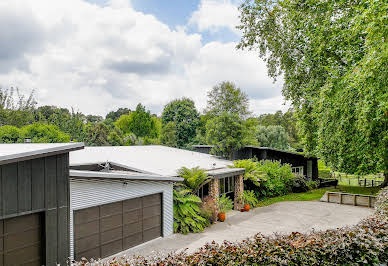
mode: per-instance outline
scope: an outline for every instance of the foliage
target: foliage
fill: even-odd
[[[104,120],[103,117],[102,117],[98,115],[87,115],[86,118],[86,122],[89,123],[95,124],[98,123],[102,122]]]
[[[384,219],[388,219],[388,187],[384,187],[386,188],[381,189],[377,196],[377,199],[375,205],[376,214],[382,218]]]
[[[281,126],[258,126],[257,129],[257,139],[260,144],[260,146],[265,147],[275,148],[284,150],[288,150],[289,148],[288,138],[287,133],[283,127]]]
[[[120,146],[124,144],[124,142],[123,137],[121,132],[115,128],[112,130],[110,130],[110,131],[107,138],[108,143],[113,146]]]
[[[308,189],[309,190],[317,189],[319,185],[319,183],[317,181],[309,180],[306,182]]]
[[[292,192],[296,193],[305,192],[309,190],[309,187],[307,183],[308,181],[305,176],[301,175],[296,175],[293,180],[292,185]]]
[[[215,116],[220,116],[225,113],[237,115],[240,119],[244,119],[250,114],[249,109],[249,103],[247,95],[239,88],[238,89],[234,83],[227,81],[225,81],[213,87],[211,91],[208,94],[208,98],[206,112],[208,115]]]
[[[244,129],[242,120],[240,120],[237,114],[224,112],[218,116],[208,121],[206,125],[206,139],[209,145],[216,145],[212,149],[212,153],[217,155],[221,155],[231,159],[233,151],[238,149],[242,147],[244,142]]]
[[[288,137],[288,141],[292,147],[297,149],[302,147],[300,143],[300,137],[298,131],[298,125],[296,116],[294,111],[291,107],[287,112],[283,113],[282,111],[278,111],[273,114],[264,114],[260,115],[257,119],[259,125],[268,127],[269,126],[282,126],[286,131]]]
[[[195,106],[194,101],[188,98],[183,98],[181,99],[177,99],[172,101],[165,106],[162,115],[162,121],[164,125],[166,125],[171,122],[175,123],[176,135],[176,143],[177,147],[185,147],[192,142],[196,134],[196,130],[198,126],[199,122],[199,114]]]
[[[217,202],[214,198],[210,196],[206,196],[203,200],[201,205],[200,207],[200,211],[201,215],[205,218],[212,224],[217,221],[218,207]]]
[[[225,242],[221,244],[213,242],[207,244],[192,254],[188,254],[184,252],[171,254],[161,257],[143,257],[139,256],[125,257],[116,257],[109,260],[109,265],[215,265],[336,265],[384,265],[388,259],[388,248],[387,244],[388,232],[388,220],[370,217],[353,226],[308,233],[299,233],[268,235],[258,234],[248,239],[238,242]],[[85,260],[74,265],[88,265]],[[90,265],[97,265],[99,261],[91,264]]]
[[[33,123],[35,124],[28,125],[21,128],[21,136],[22,140],[26,138],[32,139],[31,140],[31,142],[36,143],[62,143],[69,142],[71,137],[67,134],[59,130],[56,126],[38,123]],[[23,141],[19,141],[19,142],[23,142]]]
[[[183,167],[178,170],[178,175],[183,178],[184,178],[183,184],[185,185],[193,191],[193,193],[197,193],[201,186],[209,180],[209,176],[206,173],[204,169],[200,169],[199,167],[195,167],[190,169],[185,167]]]
[[[235,168],[244,168],[245,170],[244,177],[244,181],[248,181],[252,182],[255,186],[259,186],[261,181],[265,181],[265,177],[264,173],[260,169],[260,164],[256,161],[253,159],[246,159],[244,160],[237,160],[233,161],[233,166],[229,166]]]
[[[386,126],[388,121],[388,44],[386,40],[388,19],[388,2],[379,0],[341,1],[304,1],[300,0],[290,1],[285,0],[275,1],[269,0],[257,1],[247,0],[240,6],[242,38],[238,48],[258,50],[260,56],[267,61],[269,75],[274,78],[282,76],[284,81],[283,94],[292,104],[296,111],[305,148],[310,153],[316,153],[333,167],[333,170],[357,174],[376,173],[386,170],[386,161],[388,150],[388,130]],[[388,172],[385,172],[385,181],[388,182]]]
[[[279,161],[273,161],[266,160],[258,162],[258,166],[260,167],[260,171],[264,172],[265,176],[265,182],[260,183],[260,189],[256,190],[258,197],[270,197],[282,195],[286,194],[292,191],[292,187],[294,176],[291,170],[291,166],[287,164],[282,165]]]
[[[177,147],[176,130],[176,126],[174,122],[168,122],[167,124],[162,127],[161,134],[161,143],[170,147]]]
[[[101,123],[93,124],[88,124],[85,129],[86,133],[85,144],[89,146],[105,146],[110,145],[108,138],[109,136],[109,130],[108,126],[103,123],[99,122]]]
[[[158,137],[158,130],[157,119],[151,117],[150,111],[146,111],[144,106],[138,104],[135,111],[130,113],[129,115],[123,115],[114,123],[120,130],[126,134],[132,133],[139,137],[147,137],[154,138]]]
[[[12,126],[6,125],[0,127],[0,143],[14,143],[21,142],[23,141],[21,137],[21,131],[19,128]]]
[[[229,211],[233,209],[233,202],[229,197],[224,194],[225,195],[223,195],[217,199],[218,207],[219,212],[223,212],[224,213]]]
[[[112,111],[107,114],[105,118],[106,118],[107,121],[109,119],[114,122],[118,120],[122,115],[127,115],[132,111],[128,108],[119,108],[115,111]]]
[[[198,205],[201,203],[201,199],[197,196],[193,195],[189,189],[178,190],[174,189],[173,194],[174,230],[177,234],[177,232],[185,234],[192,232],[196,233],[203,231],[208,224],[208,222],[205,218],[201,216],[200,209]]]
[[[34,118],[33,111],[37,103],[34,98],[34,90],[27,98],[25,95],[21,94],[18,88],[2,89],[0,86],[0,126],[7,125],[15,126],[20,127],[28,124],[34,122]]]
[[[242,200],[244,204],[248,204],[252,207],[256,207],[258,203],[258,201],[255,195],[254,191],[250,190],[244,190],[243,194],[242,195]]]

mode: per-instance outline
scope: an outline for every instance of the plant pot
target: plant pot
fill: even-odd
[[[244,212],[245,212],[245,209],[243,208],[239,211]]]
[[[224,212],[220,212],[219,214],[218,212],[218,219],[220,222],[224,222],[226,217],[226,214]]]
[[[244,206],[244,210],[247,212],[249,212],[250,208],[250,205],[249,204],[245,204]]]

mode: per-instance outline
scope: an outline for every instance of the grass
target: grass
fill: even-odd
[[[334,191],[357,194],[373,195],[377,194],[377,193],[380,188],[376,187],[371,188],[365,187],[340,186],[336,188],[333,187],[316,189],[307,192],[299,193],[293,193],[281,196],[270,198],[266,198],[259,200],[257,207],[261,207],[270,205],[278,202],[289,201],[315,201],[320,199],[324,195],[326,191]]]

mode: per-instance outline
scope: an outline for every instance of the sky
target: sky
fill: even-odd
[[[236,50],[241,34],[236,28],[239,23],[239,15],[238,6],[241,0],[48,0],[0,0],[0,88],[18,87],[25,95],[34,90],[39,105],[53,105],[70,108],[89,114],[103,115],[120,107],[134,109],[139,102],[155,113],[160,115],[165,104],[176,98],[188,97],[194,100],[198,109],[202,110],[206,107],[207,92],[214,86],[223,81],[232,81],[247,94],[250,100],[250,109],[256,115],[281,110],[285,111],[288,107],[281,94],[281,81],[274,83],[267,75],[266,64],[255,51]]]

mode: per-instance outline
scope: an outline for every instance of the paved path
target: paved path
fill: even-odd
[[[277,232],[281,233],[302,232],[312,231],[312,229],[323,230],[356,224],[362,219],[372,214],[374,210],[369,208],[321,202],[297,201],[293,202],[281,202],[268,206],[255,209],[249,213],[231,212],[227,214],[227,220],[223,223],[217,223],[198,234],[193,234],[183,235],[177,234],[167,237],[154,240],[119,254],[148,256],[159,255],[164,255],[170,252],[179,251],[186,249],[191,253],[208,242],[215,241],[221,244],[224,240],[233,241],[238,241],[253,236],[257,233],[270,234]]]

